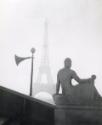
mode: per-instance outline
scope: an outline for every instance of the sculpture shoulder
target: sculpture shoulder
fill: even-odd
[[[63,68],[58,71],[58,75],[62,74],[64,72],[64,68]]]
[[[71,69],[65,70],[67,69],[63,68],[58,71],[58,75],[65,73],[72,74],[73,75],[77,73],[73,70]]]
[[[71,69],[70,71],[72,75],[75,75],[77,73],[75,71]]]

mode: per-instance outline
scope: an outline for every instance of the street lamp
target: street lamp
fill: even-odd
[[[31,70],[30,83],[30,90],[29,95],[32,96],[32,92],[33,78],[33,62],[34,58],[35,48],[32,48],[31,50],[32,56],[30,57],[20,57],[16,55],[15,56],[15,60],[18,67],[19,63],[27,59],[31,59]]]

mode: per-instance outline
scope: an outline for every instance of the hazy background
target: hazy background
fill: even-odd
[[[34,64],[34,82],[36,82],[37,74],[38,70],[41,60],[42,51],[42,47],[44,40],[44,21],[46,18],[48,22],[49,56],[50,64],[53,77],[54,83],[56,83],[56,76],[59,69],[63,67],[63,62],[66,57],[72,58],[73,64],[72,68],[76,71],[81,78],[86,78],[91,76],[91,74],[96,74],[97,76],[96,82],[96,86],[102,96],[102,37],[102,0],[0,0],[0,85],[10,88],[23,93],[27,94],[29,93],[30,75],[30,69],[31,69],[30,65],[31,63],[29,59],[23,62],[17,67],[15,63],[14,56],[16,54],[22,57],[31,56],[30,49],[35,46],[36,50]]]

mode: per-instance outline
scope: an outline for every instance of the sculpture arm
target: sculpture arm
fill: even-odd
[[[60,93],[59,92],[60,86],[60,80],[58,75],[57,74],[57,79],[56,90],[56,94]]]
[[[72,76],[78,83],[82,83],[91,82],[92,78],[84,79],[80,79],[78,75],[77,75],[75,71],[73,71]]]

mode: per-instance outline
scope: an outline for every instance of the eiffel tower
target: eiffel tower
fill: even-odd
[[[48,49],[48,25],[47,21],[45,21],[44,28],[44,40],[42,57],[41,62],[38,73],[37,79],[35,83],[34,84],[33,95],[35,98],[35,95],[41,92],[46,92],[52,95],[53,94],[55,93],[55,84],[54,84],[52,76],[50,67],[49,62],[49,56],[48,52],[49,54]],[[41,81],[43,76],[46,76],[47,82],[46,84],[42,82]]]

